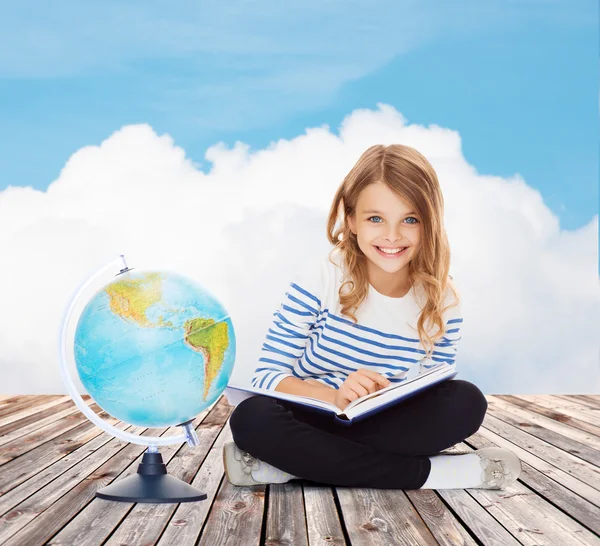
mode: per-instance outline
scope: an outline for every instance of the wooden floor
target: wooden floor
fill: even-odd
[[[232,440],[228,419],[233,409],[223,396],[195,420],[201,446],[173,445],[160,450],[171,474],[188,481],[208,494],[207,501],[177,504],[137,504],[112,502],[95,498],[96,490],[135,472],[144,447],[118,441],[91,424],[66,396],[0,396],[0,544],[25,546],[41,544],[84,545],[251,545],[418,545],[422,544],[559,545],[600,544],[600,395],[488,395],[489,410],[479,431],[457,447],[476,449],[493,445],[512,449],[520,458],[524,467],[519,481],[507,490],[393,490],[334,488],[297,480],[276,486],[233,487],[224,476],[221,446]],[[175,429],[145,429],[130,427],[132,431],[149,435],[175,434]],[[103,417],[124,429],[128,427],[103,413]],[[88,397],[87,401],[96,412],[102,412]]]

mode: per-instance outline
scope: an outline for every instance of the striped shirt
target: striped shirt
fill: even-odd
[[[291,376],[302,379],[311,378],[336,389],[340,387],[351,372],[364,368],[376,371],[389,379],[391,383],[404,381],[441,362],[455,365],[457,346],[463,321],[460,304],[448,309],[444,317],[445,335],[436,342],[432,358],[428,358],[418,336],[417,322],[423,295],[414,285],[403,298],[388,297],[378,292],[369,284],[367,297],[355,312],[357,323],[342,315],[338,294],[342,281],[342,271],[344,267],[339,249],[335,249],[331,256],[335,264],[330,263],[328,256],[309,266],[289,284],[283,301],[273,315],[274,319],[263,343],[258,363],[251,380],[252,386],[273,390],[285,378]],[[455,301],[449,286],[444,301],[445,307]]]

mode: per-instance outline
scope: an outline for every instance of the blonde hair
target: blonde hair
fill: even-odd
[[[355,214],[359,195],[368,185],[378,182],[383,182],[403,199],[409,202],[413,210],[419,214],[422,226],[420,249],[408,265],[408,278],[411,286],[421,287],[426,295],[426,301],[419,315],[417,326],[418,336],[430,359],[435,342],[445,335],[444,311],[460,302],[457,290],[449,275],[451,253],[446,232],[443,224],[444,202],[437,176],[432,166],[424,156],[412,147],[398,144],[387,145],[375,145],[367,149],[345,177],[336,193],[329,213],[327,227],[327,239],[336,247],[329,253],[329,260],[336,249],[340,249],[346,271],[351,275],[339,288],[339,299],[342,307],[341,313],[351,318],[355,324],[357,320],[354,313],[366,297],[368,292],[367,258],[360,248],[355,234],[351,230],[346,218]],[[455,297],[455,303],[442,309],[445,293],[449,285]],[[435,335],[430,336],[425,327],[426,321],[439,328]],[[344,214],[340,227],[335,229],[340,211]],[[343,294],[343,288],[351,284],[351,289]]]

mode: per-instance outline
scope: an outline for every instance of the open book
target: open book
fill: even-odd
[[[333,404],[311,397],[289,394],[277,391],[229,383],[224,391],[230,405],[236,406],[242,401],[253,396],[262,395],[273,397],[303,406],[305,409],[325,413],[330,413],[335,420],[341,424],[348,425],[374,414],[388,407],[396,404],[426,389],[439,382],[453,378],[457,373],[454,366],[443,362],[414,377],[391,385],[357,399],[346,406],[343,410]]]

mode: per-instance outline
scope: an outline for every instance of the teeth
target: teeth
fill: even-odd
[[[402,250],[407,247],[403,247],[395,249],[384,249],[380,247],[378,247],[379,249],[385,253],[392,254],[398,253],[398,252],[402,251]]]

